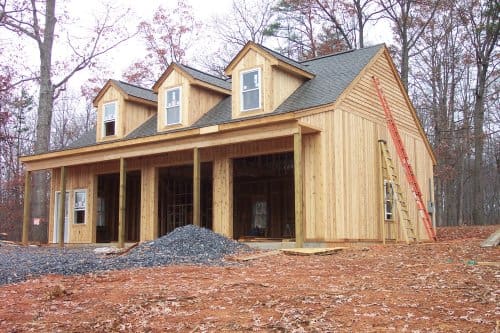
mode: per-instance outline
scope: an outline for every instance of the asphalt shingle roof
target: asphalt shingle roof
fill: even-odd
[[[301,62],[297,62],[282,56],[271,50],[265,49],[291,65],[304,69],[316,76],[305,82],[298,88],[273,112],[262,115],[235,119],[231,119],[231,96],[226,97],[191,126],[187,128],[177,129],[171,132],[182,130],[238,121],[301,110],[333,103],[359,74],[368,63],[383,46],[378,45],[370,47],[334,54]],[[156,114],[128,135],[124,140],[157,135],[157,119]],[[180,65],[193,77],[226,89],[230,89],[230,83],[226,81],[184,65]],[[72,144],[71,149],[96,144],[95,129],[84,135]],[[117,81],[127,93],[134,91],[145,94],[148,90]],[[129,93],[134,96],[139,97],[134,94]]]
[[[116,84],[118,86],[127,94],[135,97],[154,102],[157,102],[157,94],[156,94],[150,89],[145,88],[134,85],[121,81],[116,80],[112,80],[112,82]]]
[[[215,76],[205,73],[201,71],[185,65],[178,63],[177,64],[177,65],[187,72],[190,75],[196,79],[213,85],[224,89],[231,90],[231,82]]]
[[[290,65],[309,73],[314,74],[314,73],[309,70],[307,66],[303,65],[303,64],[285,56],[277,52],[262,45],[258,46],[270,53],[275,57],[280,60]]]

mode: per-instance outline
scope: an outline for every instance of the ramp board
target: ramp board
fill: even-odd
[[[490,235],[487,239],[482,242],[480,246],[483,247],[494,247],[499,245],[500,243],[500,229],[497,229],[494,233]]]
[[[303,256],[318,255],[327,255],[335,253],[340,251],[346,249],[346,247],[335,247],[333,248],[299,248],[281,249],[282,252],[289,255],[299,255]]]

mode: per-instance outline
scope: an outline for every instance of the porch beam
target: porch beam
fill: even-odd
[[[200,155],[199,148],[195,147],[193,150],[193,224],[197,226],[201,226],[201,220],[200,197]]]
[[[66,209],[65,205],[66,201],[66,167],[62,166],[60,169],[60,200],[58,210],[59,208],[58,217],[58,239],[59,247],[64,247],[65,217],[66,213],[65,209]]]
[[[126,206],[125,208],[126,200],[126,162],[124,158],[120,158],[120,165],[119,188],[119,202],[118,225],[118,247],[123,248],[125,244],[125,216]]]
[[[300,132],[294,134],[294,177],[295,219],[295,240],[297,248],[303,248],[303,182],[302,178],[303,174],[302,165],[302,135]]]
[[[22,241],[23,245],[27,245],[29,240],[29,229],[31,210],[30,211],[31,199],[31,172],[27,170],[25,172],[25,177],[24,200],[24,209],[23,216],[22,237]]]

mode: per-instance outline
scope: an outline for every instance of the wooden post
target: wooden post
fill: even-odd
[[[118,247],[123,248],[125,244],[125,219],[126,187],[126,162],[124,158],[120,158],[120,168],[119,191],[119,205],[118,228]]]
[[[59,247],[64,247],[65,218],[66,212],[65,201],[66,203],[66,167],[62,165],[60,175],[60,200],[58,209],[59,209],[58,221],[57,222],[59,227],[58,230],[58,239]]]
[[[303,248],[303,195],[302,174],[303,176],[302,167],[302,135],[300,132],[294,134],[294,177],[295,199],[295,230],[296,248]]]
[[[27,246],[29,239],[28,240],[29,231],[30,218],[31,212],[30,208],[31,202],[31,172],[27,170],[25,172],[25,178],[24,201],[24,211],[23,215],[22,238],[22,243]]]
[[[379,140],[378,146],[379,154],[378,153],[379,159],[378,158],[379,163],[379,167],[378,167],[380,183],[379,184],[381,191],[378,193],[381,193],[381,199],[379,202],[379,206],[381,222],[380,225],[383,244],[385,245],[386,241],[385,222],[385,199],[384,176],[384,161],[382,153],[382,147],[380,143],[383,140]]]
[[[193,225],[201,226],[201,219],[200,198],[200,154],[199,150],[196,146],[193,151]]]

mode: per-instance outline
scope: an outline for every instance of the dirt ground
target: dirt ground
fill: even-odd
[[[293,256],[282,254],[271,255],[230,267],[210,267],[178,266],[113,272],[71,277],[47,276],[17,284],[0,286],[0,332],[119,332],[163,332],[167,331],[200,332],[278,331],[291,332],[500,332],[500,265],[500,248],[479,248],[479,242],[499,226],[442,228],[438,231],[441,241],[433,244],[376,246],[343,250],[332,255],[318,256]]]

